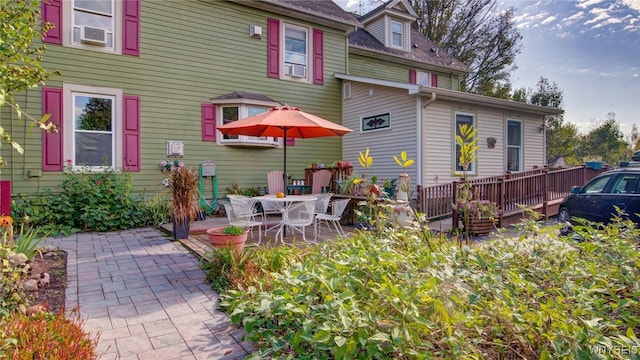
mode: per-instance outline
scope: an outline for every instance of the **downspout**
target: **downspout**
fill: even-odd
[[[432,92],[429,100],[427,100],[422,106],[422,96],[418,96],[417,107],[417,114],[418,112],[417,121],[417,143],[419,147],[419,151],[417,151],[416,159],[417,167],[417,184],[423,185],[422,160],[423,148],[423,109],[425,109],[436,100],[436,93]]]

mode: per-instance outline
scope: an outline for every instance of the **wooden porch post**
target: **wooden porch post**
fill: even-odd
[[[544,177],[543,178],[544,182],[543,201],[543,209],[542,209],[545,221],[546,219],[547,221],[549,217],[548,214],[548,210],[549,190],[550,184],[549,182],[548,169],[546,166],[543,170]]]
[[[452,229],[457,229],[458,227],[458,214],[456,201],[457,195],[458,183],[460,182],[456,181],[453,181],[452,192],[452,200],[455,205],[456,203],[456,206],[453,207],[452,212]]]

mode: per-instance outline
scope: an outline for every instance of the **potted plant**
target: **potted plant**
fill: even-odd
[[[169,180],[169,187],[172,198],[171,207],[171,211],[173,226],[174,237],[177,239],[183,239],[188,238],[189,232],[190,224],[194,219],[198,210],[197,202],[198,198],[198,176],[195,172],[184,167],[174,167],[171,171],[171,176]]]
[[[457,205],[459,214],[462,214],[463,222],[463,227],[470,235],[482,235],[487,234],[493,230],[496,221],[499,215],[499,208],[495,202],[487,200],[472,199],[467,201],[460,201]]]
[[[234,225],[230,225],[225,227],[215,227],[207,230],[208,238],[211,245],[217,248],[234,247],[236,253],[238,254],[242,252],[248,236],[248,230],[242,227]]]

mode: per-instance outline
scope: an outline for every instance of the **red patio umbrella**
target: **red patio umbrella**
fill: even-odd
[[[286,161],[287,151],[286,138],[290,137],[297,138],[309,138],[331,136],[341,136],[352,131],[352,130],[332,122],[311,114],[303,112],[299,108],[283,105],[284,106],[272,107],[269,111],[243,119],[231,122],[217,128],[222,133],[228,135],[241,135],[261,137],[279,137],[284,139],[284,173],[283,180],[286,190],[287,180]]]

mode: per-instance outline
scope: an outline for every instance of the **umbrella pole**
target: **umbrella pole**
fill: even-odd
[[[283,126],[283,130],[284,152],[284,168],[283,179],[284,191],[285,197],[287,194],[287,188],[288,178],[286,164],[287,166],[287,142],[286,138],[287,128]],[[284,225],[283,232],[283,237],[286,237],[287,233],[286,225],[285,227]]]

